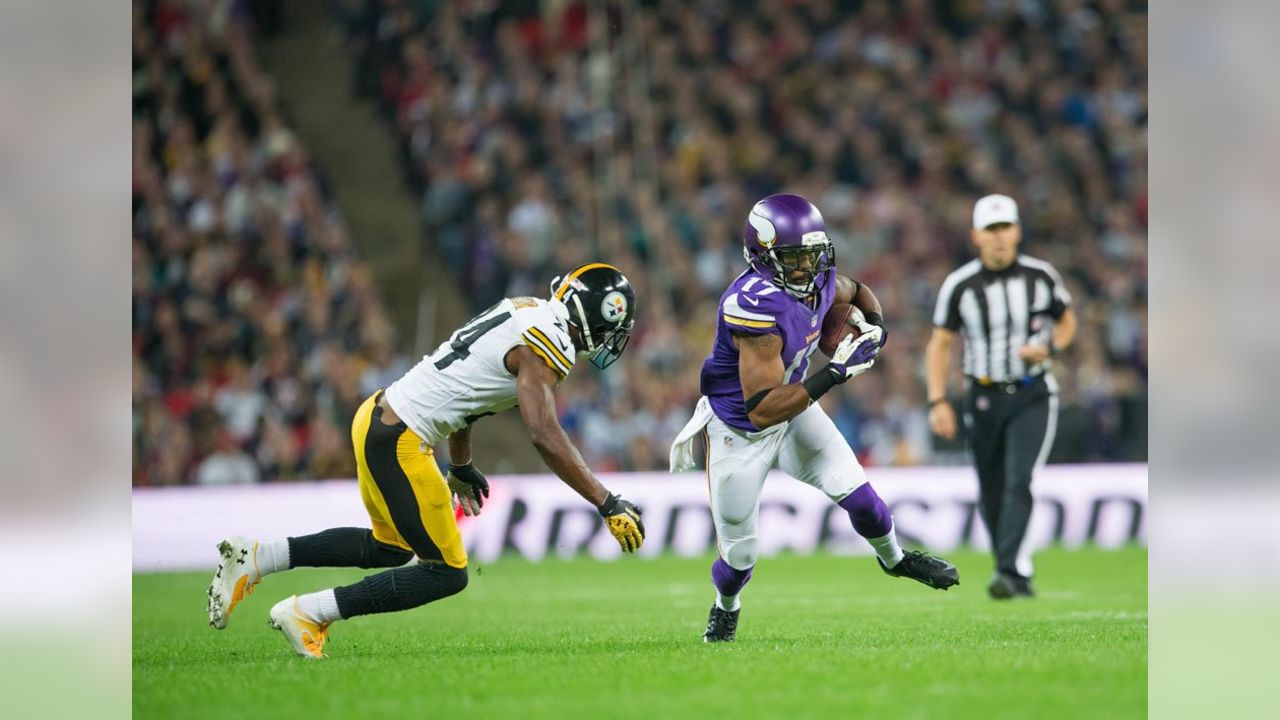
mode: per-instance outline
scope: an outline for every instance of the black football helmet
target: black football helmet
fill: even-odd
[[[590,263],[579,266],[567,274],[555,278],[550,285],[552,298],[565,304],[569,311],[569,324],[577,329],[579,338],[585,346],[582,351],[597,368],[604,369],[617,360],[628,344],[636,312],[636,297],[629,280],[614,266],[604,263]]]

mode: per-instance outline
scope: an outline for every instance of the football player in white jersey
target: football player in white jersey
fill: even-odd
[[[370,528],[335,528],[311,535],[267,542],[233,536],[219,544],[220,565],[207,592],[210,625],[224,629],[237,603],[266,575],[296,567],[392,568],[354,584],[286,598],[270,609],[270,625],[282,631],[296,652],[307,658],[323,658],[329,624],[356,616],[410,609],[460,592],[467,584],[467,557],[455,518],[455,507],[472,516],[480,513],[489,483],[471,462],[470,426],[476,419],[518,406],[538,453],[561,479],[596,507],[625,552],[639,550],[645,535],[638,508],[600,485],[559,423],[553,393],[580,356],[602,369],[617,359],[628,344],[637,303],[629,281],[614,265],[590,262],[553,281],[551,299],[506,298],[466,324],[395,383],[365,400],[353,420],[352,433],[361,497],[370,518]],[[447,477],[439,472],[432,445],[447,439],[450,458]]]

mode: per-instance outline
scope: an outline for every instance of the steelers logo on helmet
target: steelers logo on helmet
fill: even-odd
[[[601,310],[602,316],[608,321],[612,323],[620,322],[626,315],[627,311],[627,302],[625,296],[619,292],[615,291],[608,294],[602,301]]]

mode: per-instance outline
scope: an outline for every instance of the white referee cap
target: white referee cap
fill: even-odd
[[[973,225],[975,229],[984,229],[996,223],[1006,223],[1019,224],[1018,205],[1011,197],[1001,194],[991,194],[981,198],[976,202],[973,212]]]

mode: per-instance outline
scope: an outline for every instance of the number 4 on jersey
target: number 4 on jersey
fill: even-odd
[[[460,328],[452,335],[448,346],[450,351],[435,361],[435,367],[439,370],[444,370],[459,359],[466,359],[470,354],[470,347],[479,338],[511,317],[510,312],[503,312],[487,317],[496,307],[495,306]]]

